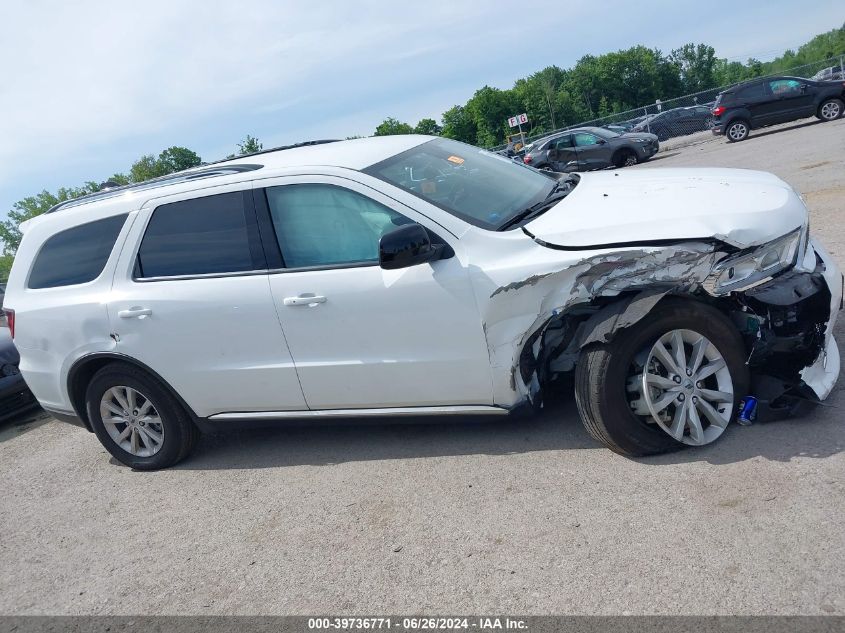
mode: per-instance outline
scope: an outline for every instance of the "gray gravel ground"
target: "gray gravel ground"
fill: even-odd
[[[369,426],[271,429],[204,438],[194,456],[171,471],[139,473],[118,465],[89,433],[38,414],[0,425],[0,614],[214,614],[427,613],[614,614],[845,614],[845,433],[841,385],[826,407],[804,419],[732,429],[715,446],[637,461],[620,457],[592,442],[579,423],[573,403],[564,401],[536,419],[411,426]],[[665,151],[642,168],[695,165],[758,168],[775,172],[807,196],[813,227],[845,265],[845,161],[845,119],[831,124],[795,124],[757,134],[735,146],[701,134],[699,144]]]

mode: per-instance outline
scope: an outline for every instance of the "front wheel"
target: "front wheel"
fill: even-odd
[[[630,150],[622,150],[617,153],[613,160],[613,164],[618,168],[633,166],[639,162],[635,153]]]
[[[198,439],[199,431],[180,404],[160,382],[137,367],[124,363],[112,363],[97,371],[86,389],[86,405],[88,416],[94,431],[105,448],[119,461],[137,470],[155,470],[173,465],[188,455]]]
[[[748,371],[745,364],[743,341],[733,324],[719,311],[705,304],[690,300],[668,299],[661,303],[646,319],[617,333],[610,343],[592,345],[584,350],[576,368],[575,395],[581,418],[589,434],[614,451],[623,455],[640,456],[676,450],[686,445],[699,446],[714,442],[724,433],[748,387]]]
[[[820,104],[817,116],[821,121],[832,121],[841,117],[845,108],[843,101],[837,98],[831,98]]]

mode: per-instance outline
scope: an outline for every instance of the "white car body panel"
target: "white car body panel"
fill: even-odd
[[[113,288],[107,301],[111,330],[118,338],[113,351],[138,360],[155,370],[189,405],[198,416],[204,417],[223,411],[304,410],[306,406],[294,364],[274,310],[267,274],[255,274],[147,281],[134,280],[132,276],[136,255],[151,215],[156,206],[197,197],[198,192],[188,192],[155,199],[145,204],[129,237],[115,271]],[[202,196],[250,189],[249,183],[202,189]],[[134,307],[152,310],[150,315],[122,319],[118,313]]]
[[[490,405],[492,400],[490,369],[483,328],[473,293],[462,243],[419,212],[351,179],[328,176],[293,176],[256,181],[255,187],[287,186],[302,183],[325,183],[357,191],[432,230],[450,243],[457,255],[428,265],[385,271],[377,265],[316,270],[291,270],[269,274],[270,285],[278,315],[290,347],[309,409],[451,405]],[[326,298],[324,304],[285,305],[284,299],[309,294]]]
[[[595,299],[657,284],[686,289],[698,287],[726,254],[713,244],[712,237],[739,249],[761,244],[792,231],[806,222],[806,208],[796,193],[773,175],[742,170],[706,169],[645,170],[581,174],[581,181],[564,200],[522,228],[497,233],[476,227],[401,189],[357,170],[432,139],[419,136],[398,136],[300,148],[234,160],[231,164],[263,163],[262,169],[124,193],[108,199],[79,204],[29,222],[7,288],[6,305],[16,311],[22,373],[39,401],[50,410],[71,412],[74,408],[67,390],[68,373],[76,361],[92,353],[120,353],[150,366],[181,396],[197,416],[224,420],[285,414],[381,409],[402,412],[422,407],[433,413],[512,407],[529,400],[537,386],[520,376],[520,355],[528,341],[554,317]],[[134,258],[153,208],[169,201],[293,182],[331,182],[366,194],[430,229],[454,247],[455,257],[398,270],[367,266],[306,271],[290,270],[138,283],[132,279]],[[27,269],[45,238],[64,228],[118,213],[131,214],[100,277],[86,284],[41,290],[26,288]],[[827,266],[824,275],[832,294],[825,353],[801,375],[822,399],[838,377],[838,357],[831,331],[841,297],[841,274],[816,241],[812,244]],[[283,300],[309,292],[328,299],[313,306],[288,306]],[[117,313],[136,306],[151,309],[150,317],[123,319]],[[814,265],[808,256],[800,265]]]

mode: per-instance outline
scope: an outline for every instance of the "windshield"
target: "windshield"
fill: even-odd
[[[556,187],[558,181],[529,167],[479,148],[448,139],[434,139],[367,168],[364,172],[401,188],[476,226],[495,231],[527,208],[545,199]]]

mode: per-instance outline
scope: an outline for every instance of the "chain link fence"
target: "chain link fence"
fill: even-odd
[[[711,110],[718,94],[735,84],[728,84],[692,94],[665,100],[658,100],[654,103],[623,112],[584,121],[551,131],[526,135],[526,144],[571,129],[583,127],[604,127],[620,133],[631,132],[646,132],[656,134],[661,142],[673,138],[680,137],[708,130],[714,125]],[[782,75],[823,80],[837,80],[844,79],[845,71],[845,55],[821,60],[808,64],[791,68],[776,75]],[[507,145],[499,145],[491,150],[496,151],[504,149]]]

